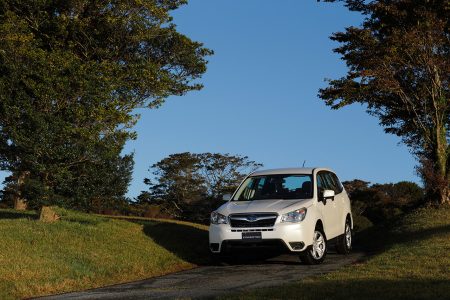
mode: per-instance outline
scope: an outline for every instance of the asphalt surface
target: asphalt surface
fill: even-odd
[[[356,252],[346,256],[329,253],[322,265],[309,266],[301,264],[297,256],[288,254],[261,261],[239,263],[231,265],[219,266],[203,266],[194,269],[145,280],[78,292],[69,293],[39,298],[47,300],[82,300],[105,299],[157,299],[198,298],[219,296],[255,288],[278,286],[286,283],[293,282],[305,277],[327,273],[363,259],[364,253]]]

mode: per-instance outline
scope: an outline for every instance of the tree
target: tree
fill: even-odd
[[[382,223],[387,221],[422,204],[424,196],[422,188],[415,183],[404,181],[396,183],[378,184],[374,184],[370,185],[370,183],[362,180],[354,179],[355,180],[342,182],[352,202],[352,210],[355,215],[361,215],[367,217],[372,223]]]
[[[162,200],[165,202],[171,202],[179,212],[183,212],[183,207],[201,200],[207,192],[204,185],[204,180],[199,173],[200,165],[200,160],[197,155],[186,152],[170,155],[157,163],[151,166],[152,172],[155,177],[155,183],[151,180],[147,178],[143,181],[150,186],[150,193],[153,200]]]
[[[214,153],[205,153],[197,154],[187,152],[170,155],[150,167],[154,179],[145,178],[144,182],[149,186],[149,191],[143,191],[137,200],[143,203],[156,203],[164,206],[165,210],[169,210],[174,217],[199,221],[204,221],[207,217],[213,206],[217,204],[222,194],[234,191],[245,176],[262,165],[250,160],[245,156]],[[169,205],[173,209],[167,209]]]
[[[132,156],[121,156],[124,142],[137,136],[131,129],[139,117],[134,112],[136,108],[145,107],[152,108],[160,106],[168,96],[184,94],[202,87],[196,80],[206,71],[206,56],[213,54],[210,50],[176,31],[169,12],[186,3],[184,0],[146,1],[95,1],[81,0],[59,1],[33,0],[0,0],[0,168],[12,172],[12,179],[25,178],[22,185],[16,183],[17,195],[27,195],[27,200],[38,206],[44,203],[64,203],[72,207],[84,207],[98,196],[93,192],[101,190],[108,195],[122,193],[130,178],[116,173],[132,167]],[[122,178],[119,189],[108,185],[113,178],[104,176],[116,172],[115,179]],[[105,189],[116,189],[106,193]]]
[[[217,199],[226,193],[233,193],[245,175],[254,171],[263,165],[250,160],[247,156],[245,156],[215,153],[204,153],[198,155],[200,162],[200,173],[203,178],[209,198]]]
[[[334,51],[342,55],[349,69],[347,75],[339,79],[329,81],[329,86],[319,91],[319,96],[334,110],[353,103],[360,103],[366,105],[368,113],[378,117],[386,132],[399,136],[421,163],[419,171],[423,178],[429,197],[441,203],[449,203],[449,183],[449,151],[450,102],[449,98],[450,54],[450,6],[447,1],[437,0],[398,0],[394,1],[382,0],[373,1],[355,0],[336,0],[345,3],[350,10],[361,12],[365,17],[361,27],[349,27],[343,32],[334,33],[330,39],[342,43]]]

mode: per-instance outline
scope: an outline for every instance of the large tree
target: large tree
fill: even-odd
[[[204,153],[198,154],[186,152],[182,153],[172,154],[151,166],[150,170],[153,175],[151,179],[147,178],[143,181],[149,186],[149,191],[143,191],[138,200],[142,202],[158,203],[164,205],[173,205],[172,215],[176,217],[191,219],[201,221],[205,218],[207,218],[212,206],[217,205],[219,199],[223,194],[233,192],[244,177],[262,165],[250,160],[245,156],[215,153]]]
[[[62,1],[38,0],[0,0],[0,161],[2,169],[11,171],[13,180],[21,179],[16,192],[22,196],[28,193],[28,200],[37,204],[57,202],[67,198],[78,199],[78,203],[65,202],[73,206],[83,206],[98,197],[99,193],[110,182],[101,176],[114,170],[129,169],[132,165],[132,157],[121,155],[124,143],[136,135],[131,129],[139,117],[134,113],[136,108],[147,107],[158,107],[169,95],[182,95],[191,90],[199,90],[202,86],[196,81],[206,70],[206,57],[212,52],[186,36],[178,33],[170,15],[171,11],[187,2],[183,0],[121,1],[66,0]],[[124,180],[120,185],[127,184],[130,177],[117,175]],[[39,191],[36,196],[29,192],[30,188]]]
[[[199,169],[201,175],[204,181],[208,196],[213,199],[218,199],[224,194],[229,193],[233,193],[245,175],[256,170],[258,168],[262,167],[262,164],[249,160],[248,156],[235,155],[216,153],[202,153],[197,156],[200,162]]]
[[[354,103],[360,103],[366,105],[368,113],[378,117],[386,132],[398,135],[420,162],[419,172],[422,176],[430,198],[441,203],[449,203],[449,168],[450,164],[449,153],[450,93],[449,89],[450,67],[450,6],[448,1],[440,0],[328,0],[327,2],[343,1],[350,10],[362,13],[365,17],[361,27],[349,27],[343,32],[334,33],[331,39],[342,44],[333,51],[342,55],[342,59],[346,61],[348,68],[347,75],[339,79],[329,81],[329,86],[320,90],[319,95],[330,106],[335,109]]]

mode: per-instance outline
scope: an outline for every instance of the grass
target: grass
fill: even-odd
[[[1,209],[0,214],[0,299],[15,299],[84,289],[130,281],[161,275],[191,268],[204,263],[208,253],[206,226],[184,222],[156,220],[150,220],[145,218],[121,220],[64,210],[57,211],[62,217],[59,222],[49,224],[38,222],[36,213]]]
[[[185,222],[137,218],[96,216],[65,210],[57,211],[62,217],[60,221],[52,224],[40,223],[35,212],[20,212],[12,210],[0,210],[0,299],[15,299],[85,289],[141,279],[187,269],[208,263],[207,226]],[[380,230],[369,226],[362,232],[360,242],[375,253],[366,260],[326,275],[307,278],[296,283],[274,288],[253,290],[225,297],[239,299],[258,299],[262,298],[283,299],[433,299],[450,299],[450,207],[439,209],[425,208],[415,211],[387,229]]]
[[[395,224],[391,225],[389,229],[377,230],[370,229],[366,231],[363,241],[366,246],[375,251],[375,255],[369,257],[366,261],[351,265],[335,272],[322,276],[307,278],[296,283],[280,287],[254,290],[226,297],[240,299],[328,299],[450,299],[450,207],[440,209],[428,208],[420,209],[406,216],[400,221]]]

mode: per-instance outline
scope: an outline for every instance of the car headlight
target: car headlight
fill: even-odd
[[[228,222],[228,221],[227,217],[215,211],[213,213],[212,211],[210,218],[211,224],[227,224]]]
[[[293,222],[295,223],[300,222],[304,220],[306,216],[307,210],[306,208],[303,208],[296,210],[282,215],[281,220],[281,222]]]

